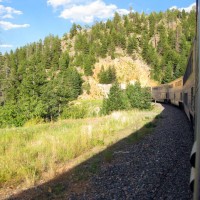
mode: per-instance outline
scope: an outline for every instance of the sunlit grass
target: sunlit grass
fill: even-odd
[[[151,111],[130,111],[116,112],[108,116],[74,120],[71,119],[67,120],[61,120],[55,123],[43,124],[28,127],[5,129],[0,129],[0,185],[1,187],[13,185],[15,186],[22,183],[28,186],[34,185],[37,181],[42,179],[45,173],[51,177],[56,176],[57,166],[64,165],[70,160],[97,146],[107,145],[110,142],[109,137],[113,137],[120,130],[130,125],[134,125],[136,131],[137,130],[150,121],[157,115],[161,110],[155,109]],[[107,156],[109,160],[111,157]]]

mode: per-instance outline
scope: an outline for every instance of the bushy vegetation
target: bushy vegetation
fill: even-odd
[[[149,90],[147,89],[149,88],[142,88],[140,84],[141,83],[136,82],[135,85],[128,85],[128,86],[125,91],[121,89],[118,83],[116,83],[111,87],[110,92],[107,99],[106,97],[103,102],[102,113],[104,114],[108,114],[113,111],[131,109],[136,109],[134,108],[143,109],[150,109],[151,107],[151,95]]]
[[[99,83],[104,84],[110,84],[116,81],[116,72],[114,67],[113,66],[109,66],[107,70],[104,69],[104,65],[103,67],[102,65],[101,70],[98,75],[99,81]]]
[[[85,118],[86,116],[87,111],[85,107],[81,105],[76,105],[72,106],[69,106],[65,107],[63,112],[61,116],[62,119],[69,119],[67,118],[78,119]]]
[[[99,117],[100,115],[100,109],[102,106],[102,100],[79,100],[77,101],[72,102],[67,106],[65,107],[61,116],[61,119],[80,119],[84,118]]]
[[[104,114],[108,114],[112,112],[112,111],[125,110],[128,106],[127,97],[126,99],[126,94],[121,89],[119,85],[120,84],[115,83],[110,89],[110,93],[109,94],[107,99],[106,97],[103,101],[102,112]]]
[[[131,107],[131,108],[146,109],[150,109],[151,107],[151,94],[149,88],[142,88],[140,84],[141,83],[136,82],[135,85],[128,85],[127,89],[126,90],[126,94]]]

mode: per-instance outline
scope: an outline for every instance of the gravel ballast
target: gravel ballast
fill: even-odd
[[[193,141],[193,132],[186,116],[183,111],[173,106],[164,104],[164,109],[153,133],[147,136],[135,144],[129,145],[122,145],[120,151],[113,152],[113,159],[111,164],[102,167],[99,173],[91,178],[89,186],[84,193],[78,195],[74,193],[70,195],[70,199],[99,199],[124,199],[147,200],[155,199],[184,200],[192,199],[192,194],[189,187],[190,167],[189,159]]]

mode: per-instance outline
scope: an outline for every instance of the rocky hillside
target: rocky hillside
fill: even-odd
[[[195,9],[189,13],[183,11],[173,10],[169,10],[165,12],[146,14],[131,13],[123,17],[116,13],[113,19],[106,22],[98,22],[91,27],[87,28],[82,27],[79,25],[73,24],[70,33],[64,35],[62,42],[62,50],[69,52],[71,59],[70,65],[82,70],[83,78],[86,84],[90,89],[85,96],[95,98],[100,96],[107,91],[109,87],[99,85],[99,80],[98,75],[102,67],[106,69],[110,66],[114,67],[116,73],[117,81],[125,87],[124,85],[137,81],[141,82],[142,86],[152,86],[159,83],[165,83],[175,79],[182,75],[185,70],[187,59],[195,33]]]
[[[105,97],[109,92],[109,90],[112,84],[100,84],[98,76],[101,70],[102,66],[107,69],[111,66],[115,67],[116,73],[116,77],[122,88],[126,88],[127,84],[133,84],[137,81],[139,81],[142,87],[149,87],[154,86],[159,84],[159,82],[152,79],[151,74],[151,68],[143,59],[139,53],[134,52],[134,59],[126,53],[126,51],[118,47],[115,52],[116,56],[115,58],[111,58],[111,55],[104,58],[100,58],[94,63],[94,67],[92,69],[92,73],[89,77],[84,74],[84,69],[80,66],[76,66],[77,70],[82,74],[83,74],[82,78],[84,82],[83,85],[88,86],[90,90],[83,88],[83,93],[78,98],[85,99],[96,99]],[[66,47],[67,45],[64,39],[61,43],[63,52],[67,51]],[[70,51],[70,55],[72,56],[76,55],[74,50],[71,46]],[[74,40],[72,40],[70,44],[74,44]]]

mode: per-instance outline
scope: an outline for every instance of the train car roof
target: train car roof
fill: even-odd
[[[168,83],[162,84],[161,85],[152,87],[152,89],[155,88],[168,87],[170,87],[168,86],[178,81],[183,80],[183,76],[180,77]]]

